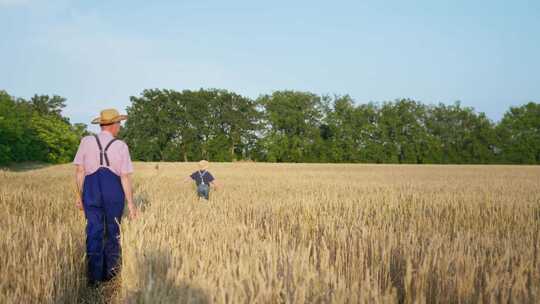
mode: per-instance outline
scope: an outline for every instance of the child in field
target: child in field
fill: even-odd
[[[199,170],[192,173],[190,176],[186,177],[185,182],[189,181],[190,178],[195,182],[197,189],[197,194],[199,198],[203,198],[207,200],[209,199],[210,189],[210,185],[217,189],[218,188],[218,184],[212,174],[208,170],[209,162],[205,160],[201,160],[198,165],[199,166]]]

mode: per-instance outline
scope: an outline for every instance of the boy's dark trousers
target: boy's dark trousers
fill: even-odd
[[[120,223],[124,208],[125,195],[121,183],[120,177],[115,174],[107,168],[102,167],[92,174],[85,177],[83,189],[83,204],[86,220],[87,218],[86,235],[86,251],[88,266],[88,276],[90,285],[109,280],[115,276],[117,272],[121,254],[120,241]]]

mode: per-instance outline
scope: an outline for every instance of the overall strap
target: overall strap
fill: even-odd
[[[103,159],[104,153],[102,147],[102,146],[99,139],[97,135],[94,134],[94,136],[96,140],[99,150],[100,156],[100,166],[103,165]]]
[[[205,170],[204,173],[201,174],[201,172],[199,169],[198,173],[199,171],[199,175],[201,179],[201,184],[205,185],[205,184],[203,176],[208,172]]]
[[[103,151],[103,149],[100,141],[97,135],[94,135],[95,138],[100,152],[100,166],[104,165],[103,164],[103,158],[105,158],[106,166],[109,167],[110,165],[109,158],[108,160],[107,152],[112,143],[116,141],[117,139],[118,138],[113,138],[107,145]]]
[[[107,154],[107,152],[112,143],[116,141],[117,139],[118,138],[113,138],[107,145],[105,148],[104,153],[105,158],[107,166],[111,165],[109,164],[109,160]]]

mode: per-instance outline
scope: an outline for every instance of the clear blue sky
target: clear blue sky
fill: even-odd
[[[41,0],[0,0],[0,88],[15,96],[28,98],[35,94],[57,94],[68,98],[65,114],[74,122],[89,122],[101,108],[116,107],[123,111],[129,104],[129,96],[138,95],[144,88],[194,89],[202,88],[225,88],[251,97],[281,89],[306,90],[321,94],[349,94],[359,103],[407,97],[427,103],[452,103],[459,100],[498,121],[509,106],[532,101],[540,102],[540,1],[312,1],[95,1]]]

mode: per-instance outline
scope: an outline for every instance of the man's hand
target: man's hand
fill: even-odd
[[[75,204],[78,209],[83,210],[82,198],[81,194],[83,190],[83,186],[85,177],[85,173],[84,168],[82,165],[76,165],[75,179],[76,181],[76,200]]]
[[[133,196],[131,182],[131,175],[129,174],[125,174],[121,175],[121,182],[126,199],[129,210],[129,218],[133,220],[137,218],[138,216],[138,211],[136,207],[133,202]]]
[[[139,212],[136,206],[132,203],[128,203],[129,214],[129,218],[132,220],[134,220],[138,218],[139,214]]]
[[[77,195],[76,204],[75,202],[76,208],[77,208],[81,210],[83,210],[83,208],[82,199],[78,196]]]

